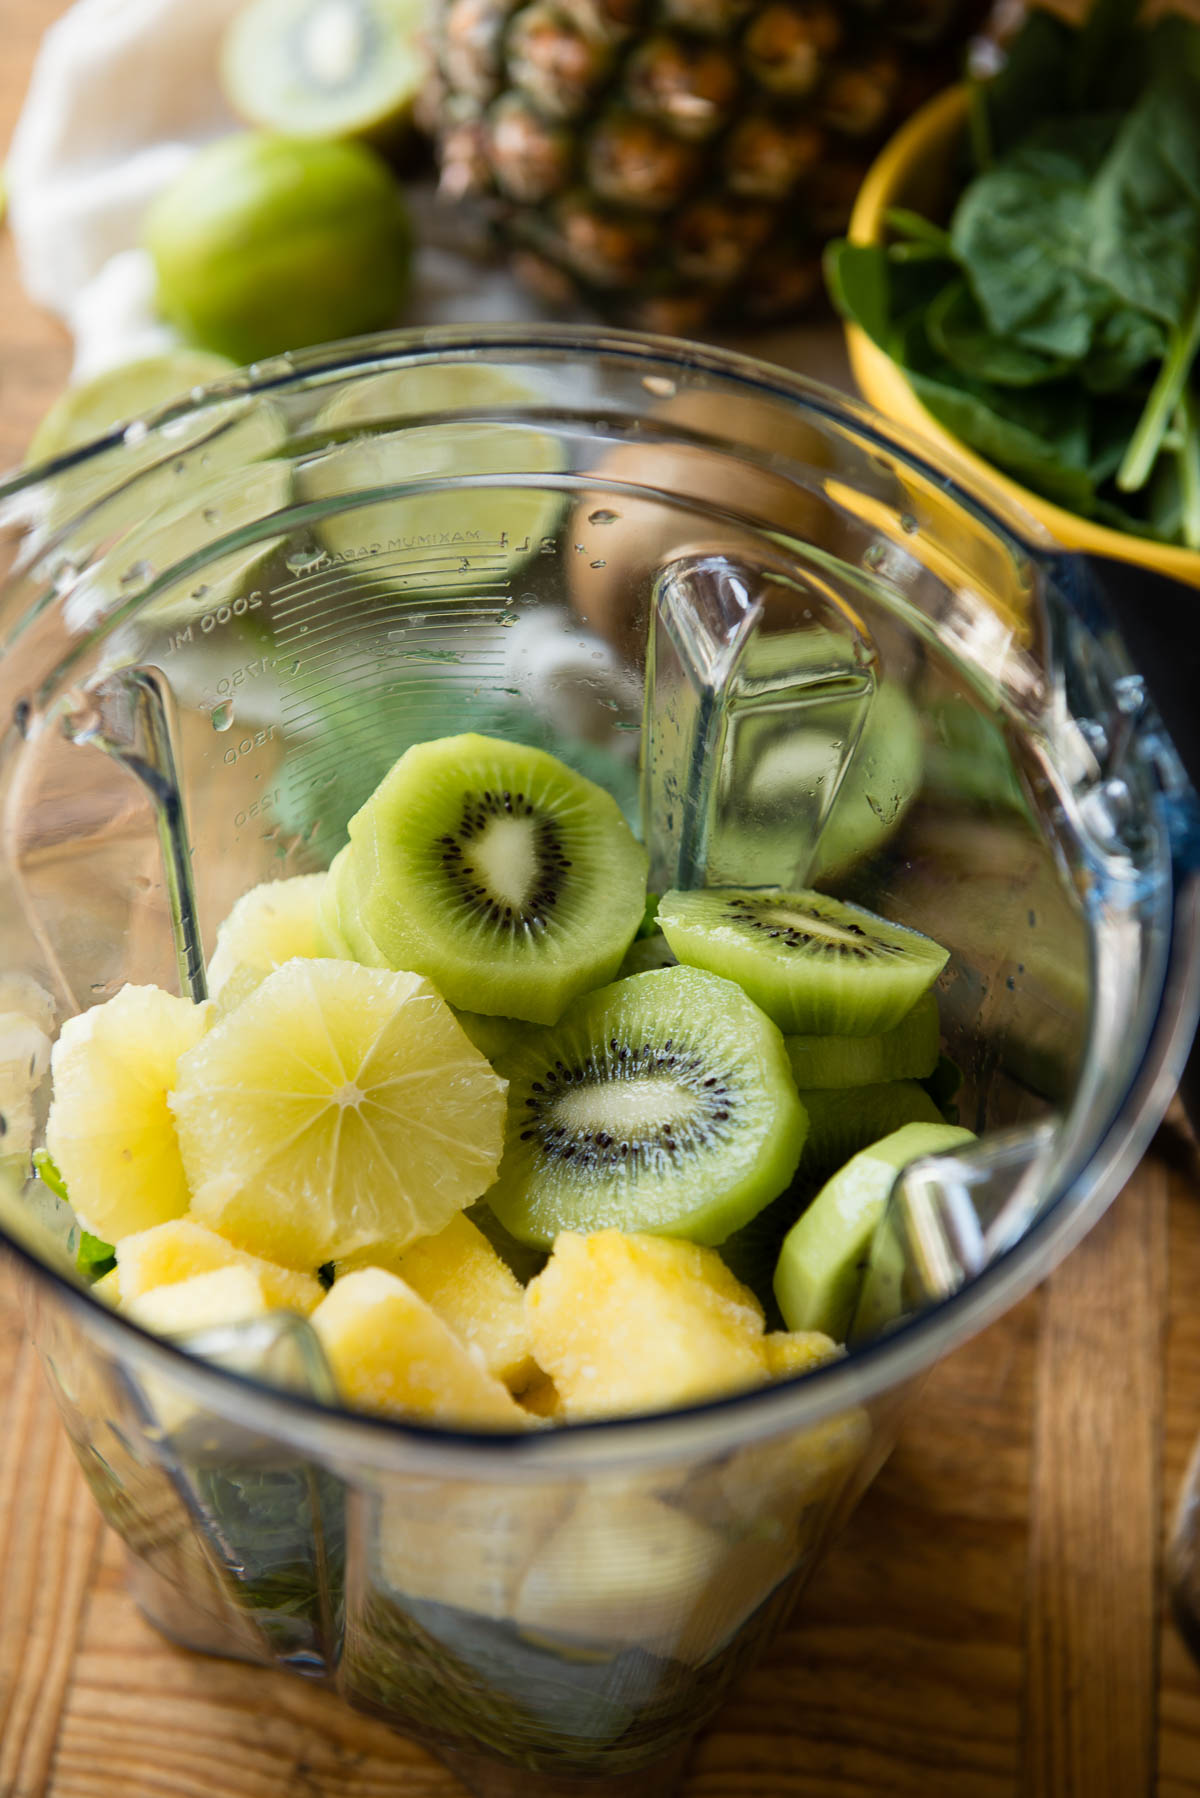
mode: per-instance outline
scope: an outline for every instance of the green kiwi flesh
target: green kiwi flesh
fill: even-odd
[[[945,1120],[938,1106],[921,1085],[914,1081],[897,1081],[840,1090],[802,1089],[799,1095],[810,1120],[801,1171],[806,1180],[822,1181],[862,1148],[909,1123],[942,1124]]]
[[[675,965],[678,961],[661,931],[651,935],[637,937],[628,949],[618,972],[618,978]]]
[[[632,976],[575,1000],[555,1028],[530,1033],[495,1065],[509,1083],[506,1143],[497,1181],[484,1197],[507,1231],[521,1241],[549,1247],[563,1229],[587,1233],[609,1228],[684,1237],[707,1245],[722,1242],[787,1188],[799,1160],[808,1124],[789,1072],[781,1034],[734,984],[701,970],[675,966]]]
[[[906,1079],[922,1080],[932,1075],[938,1062],[940,1040],[938,1003],[932,989],[889,1031],[869,1036],[789,1035],[785,1039],[794,1077],[799,1088],[839,1089]]]
[[[912,1161],[975,1141],[971,1132],[939,1123],[906,1125],[859,1152],[833,1175],[785,1237],[775,1272],[774,1291],[786,1327],[793,1331],[819,1330],[844,1343],[850,1329],[873,1238],[898,1173]]]
[[[409,125],[413,105],[428,74],[428,58],[420,43],[426,8],[423,0],[254,0],[236,13],[221,45],[220,80],[233,110],[251,124],[297,137],[393,139]]]
[[[614,979],[644,913],[647,858],[611,796],[548,753],[499,739],[469,734],[414,745],[400,759],[349,825],[350,853],[340,880],[342,934],[354,944],[347,909],[388,966],[426,974],[452,1007],[538,1023],[553,1023],[575,996]]]
[[[716,889],[667,893],[660,902],[657,919],[678,960],[734,979],[787,1034],[872,1035],[891,1030],[931,986],[948,959],[948,951],[919,933],[812,890]]]

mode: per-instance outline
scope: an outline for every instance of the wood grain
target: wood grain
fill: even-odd
[[[1146,1162],[1104,1222],[1044,1288],[936,1370],[893,1458],[821,1570],[772,1655],[744,1681],[696,1749],[684,1798],[1200,1798],[1200,1677],[1166,1617],[1160,1587],[1163,1524],[1200,1422],[1200,1179],[1193,1151],[1174,1135]],[[187,1655],[163,1641],[139,1615],[123,1588],[120,1547],[99,1523],[0,1279],[0,1798],[453,1798],[458,1784],[422,1750],[296,1679]],[[10,240],[0,232],[0,468],[15,461],[68,368],[66,336],[20,295]],[[61,8],[47,0],[0,0],[0,146],[7,141],[39,32]]]

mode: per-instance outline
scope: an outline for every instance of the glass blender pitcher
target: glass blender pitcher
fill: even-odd
[[[186,1646],[295,1670],[432,1746],[479,1793],[663,1792],[721,1697],[786,1616],[818,1556],[892,1446],[903,1408],[931,1364],[1026,1293],[1098,1218],[1140,1156],[1179,1079],[1200,1010],[1200,809],[1178,751],[1106,612],[1093,569],[1038,540],[1035,526],[979,498],[861,407],[765,365],[676,342],[576,330],[490,329],[392,335],[275,360],[0,488],[0,808],[0,1086],[3,1229],[53,1391],[92,1491],[127,1546],[134,1594],[152,1620]],[[284,1314],[180,1344],[150,1337],[78,1278],[72,1218],[31,1172],[47,1113],[49,1048],[60,1021],[138,982],[202,998],[217,923],[252,885],[329,866],[352,814],[409,744],[470,729],[548,748],[613,793],[650,852],[650,887],[815,885],[927,932],[952,952],[938,994],[958,1117],[980,1140],[905,1169],[875,1237],[846,1356],[803,1377],[677,1412],[491,1437],[344,1411],[307,1322]]]

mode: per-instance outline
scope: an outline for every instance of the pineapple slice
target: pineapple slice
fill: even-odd
[[[567,1419],[675,1407],[763,1382],[767,1376],[761,1307],[713,1250],[680,1240],[608,1230],[587,1236],[560,1232],[549,1264],[526,1290],[526,1309],[536,1363],[553,1379]]]
[[[223,1014],[234,1007],[270,973],[292,958],[317,958],[328,954],[318,920],[318,906],[328,877],[322,873],[263,883],[244,893],[218,928],[215,948],[208,970],[208,992]]]
[[[156,1333],[175,1336],[242,1323],[265,1315],[271,1308],[262,1279],[248,1267],[228,1266],[197,1274],[173,1284],[144,1291],[135,1298],[125,1300],[121,1309],[136,1323]]]
[[[530,1421],[503,1384],[486,1370],[425,1300],[396,1275],[377,1266],[353,1271],[340,1278],[311,1316],[342,1398],[347,1404],[387,1415],[426,1417],[451,1426],[511,1429],[527,1428]]]
[[[562,1422],[564,1416],[564,1410],[561,1398],[552,1380],[540,1375],[540,1370],[534,1381],[519,1393],[521,1407],[535,1417]]]
[[[775,1332],[764,1337],[764,1349],[768,1374],[773,1378],[780,1378],[809,1371],[844,1354],[845,1350],[830,1337],[819,1331]]]
[[[177,998],[156,987],[126,985],[113,999],[65,1022],[51,1056],[54,1095],[46,1128],[46,1144],[67,1186],[78,1220],[87,1231],[110,1243],[186,1212],[190,1197],[173,1120],[166,1100],[180,1055],[201,1041],[213,1008]]]
[[[325,1295],[319,1282],[311,1275],[287,1269],[240,1250],[216,1233],[185,1216],[123,1238],[115,1247],[123,1299],[128,1302],[153,1289],[172,1286],[200,1274],[231,1266],[246,1268],[258,1276],[270,1307],[309,1315]]]
[[[420,1239],[397,1257],[372,1257],[373,1265],[384,1266],[401,1277],[481,1360],[490,1372],[518,1392],[538,1373],[531,1348],[522,1287],[481,1231],[461,1213],[437,1234]]]

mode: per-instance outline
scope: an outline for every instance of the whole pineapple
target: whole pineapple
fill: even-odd
[[[487,194],[518,274],[548,300],[565,306],[581,300],[613,318],[646,329],[682,334],[715,322],[765,323],[800,311],[820,290],[820,246],[845,228],[855,194],[876,147],[898,120],[956,74],[966,38],[981,20],[983,0],[454,0],[436,0],[432,31],[437,74],[426,107],[439,143],[442,190],[453,198]]]

